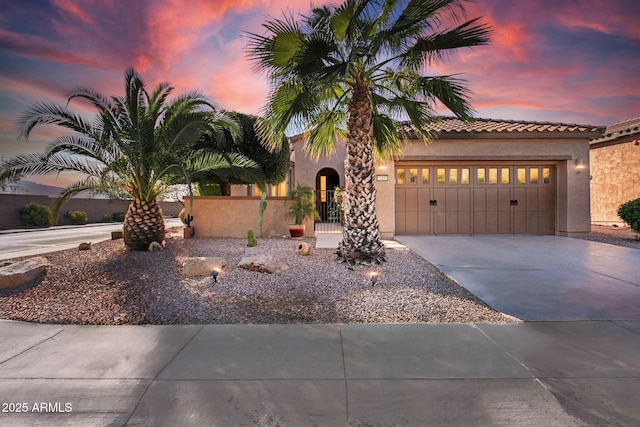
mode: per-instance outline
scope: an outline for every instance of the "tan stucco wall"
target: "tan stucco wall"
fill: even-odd
[[[564,134],[551,134],[547,133],[533,134],[524,133],[516,137],[486,134],[462,138],[455,135],[447,135],[428,144],[418,140],[409,140],[405,146],[403,154],[397,161],[423,161],[474,162],[499,161],[515,163],[522,162],[542,162],[555,166],[557,187],[556,198],[556,216],[555,220],[556,234],[573,236],[588,233],[591,225],[590,210],[589,171],[589,140],[594,135],[587,135],[568,137]],[[376,181],[377,198],[376,205],[381,234],[383,238],[392,238],[395,233],[395,181],[394,162],[376,163],[376,175],[387,175],[388,181]],[[319,170],[325,167],[333,167],[341,174],[341,185],[344,181],[344,169],[343,160],[345,151],[343,143],[338,145],[338,153],[330,158],[315,162],[304,156],[301,150],[301,143],[296,143],[295,181],[305,183],[315,188],[315,178]],[[583,159],[588,169],[579,170],[575,167],[575,159]]]
[[[622,221],[617,214],[617,210],[620,205],[626,202],[640,197],[640,146],[634,145],[632,141],[595,148],[590,151],[591,175],[591,205],[592,223],[597,224],[614,224],[623,225]]]
[[[340,186],[344,186],[344,159],[346,155],[346,147],[343,141],[335,144],[336,152],[329,157],[323,156],[317,161],[311,159],[304,154],[302,141],[294,144],[295,156],[295,184],[300,183],[308,185],[315,189],[316,185],[316,176],[319,171],[326,167],[332,168],[337,171],[340,176]]]
[[[195,237],[224,237],[247,238],[247,229],[251,228],[258,234],[260,197],[194,197],[192,214],[194,218],[192,225],[195,229]],[[284,217],[288,211],[287,198],[267,198],[267,208],[264,213],[263,224],[263,236],[289,236],[288,226],[294,222]],[[309,219],[305,224],[306,229],[305,235],[313,236],[314,232],[313,221]]]

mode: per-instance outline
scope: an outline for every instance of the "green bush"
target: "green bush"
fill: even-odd
[[[633,200],[629,201],[623,204],[619,207],[617,212],[619,217],[627,224],[638,234],[640,234],[640,198]]]
[[[126,212],[115,212],[113,215],[113,220],[117,222],[123,222],[125,217]]]
[[[110,222],[114,221],[114,214],[112,213],[106,212],[102,217],[101,221],[104,222]]]
[[[25,225],[30,226],[44,226],[50,224],[50,219],[51,213],[50,208],[46,206],[33,203],[30,203],[20,209],[19,213],[21,222]]]
[[[65,220],[70,224],[73,225],[82,225],[87,224],[88,220],[88,216],[86,212],[82,211],[68,211],[64,216]]]

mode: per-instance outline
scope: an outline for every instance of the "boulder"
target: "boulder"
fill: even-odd
[[[187,276],[199,276],[210,275],[213,270],[222,270],[227,264],[226,260],[222,258],[212,257],[192,257],[185,260],[183,264],[183,274]]]
[[[156,241],[153,241],[149,246],[148,250],[151,251],[160,251],[164,249],[164,248],[161,244]]]
[[[256,256],[247,256],[241,259],[237,266],[239,268],[247,269],[247,270],[260,272],[274,274],[289,269],[289,266],[283,262],[275,260],[270,256],[266,255],[258,255]]]
[[[46,272],[49,262],[45,257],[36,257],[11,263],[0,268],[0,289],[17,287],[28,283],[34,280]]]
[[[79,244],[78,250],[82,251],[85,250],[91,250],[91,242],[84,242]]]

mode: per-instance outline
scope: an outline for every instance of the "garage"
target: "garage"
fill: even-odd
[[[485,162],[457,164],[418,162],[395,162],[395,233],[400,234],[555,234],[556,190],[556,168],[554,162],[515,163]]]

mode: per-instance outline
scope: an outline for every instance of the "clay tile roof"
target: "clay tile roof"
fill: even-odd
[[[640,117],[636,117],[636,118],[624,121],[607,126],[603,136],[597,139],[592,140],[591,144],[599,143],[603,142],[610,141],[629,135],[640,134]]]
[[[481,118],[475,119],[469,124],[455,117],[440,117],[433,125],[433,131],[437,133],[524,133],[542,132],[601,133],[604,131],[604,127],[574,124],[544,122],[491,119],[485,119]]]

